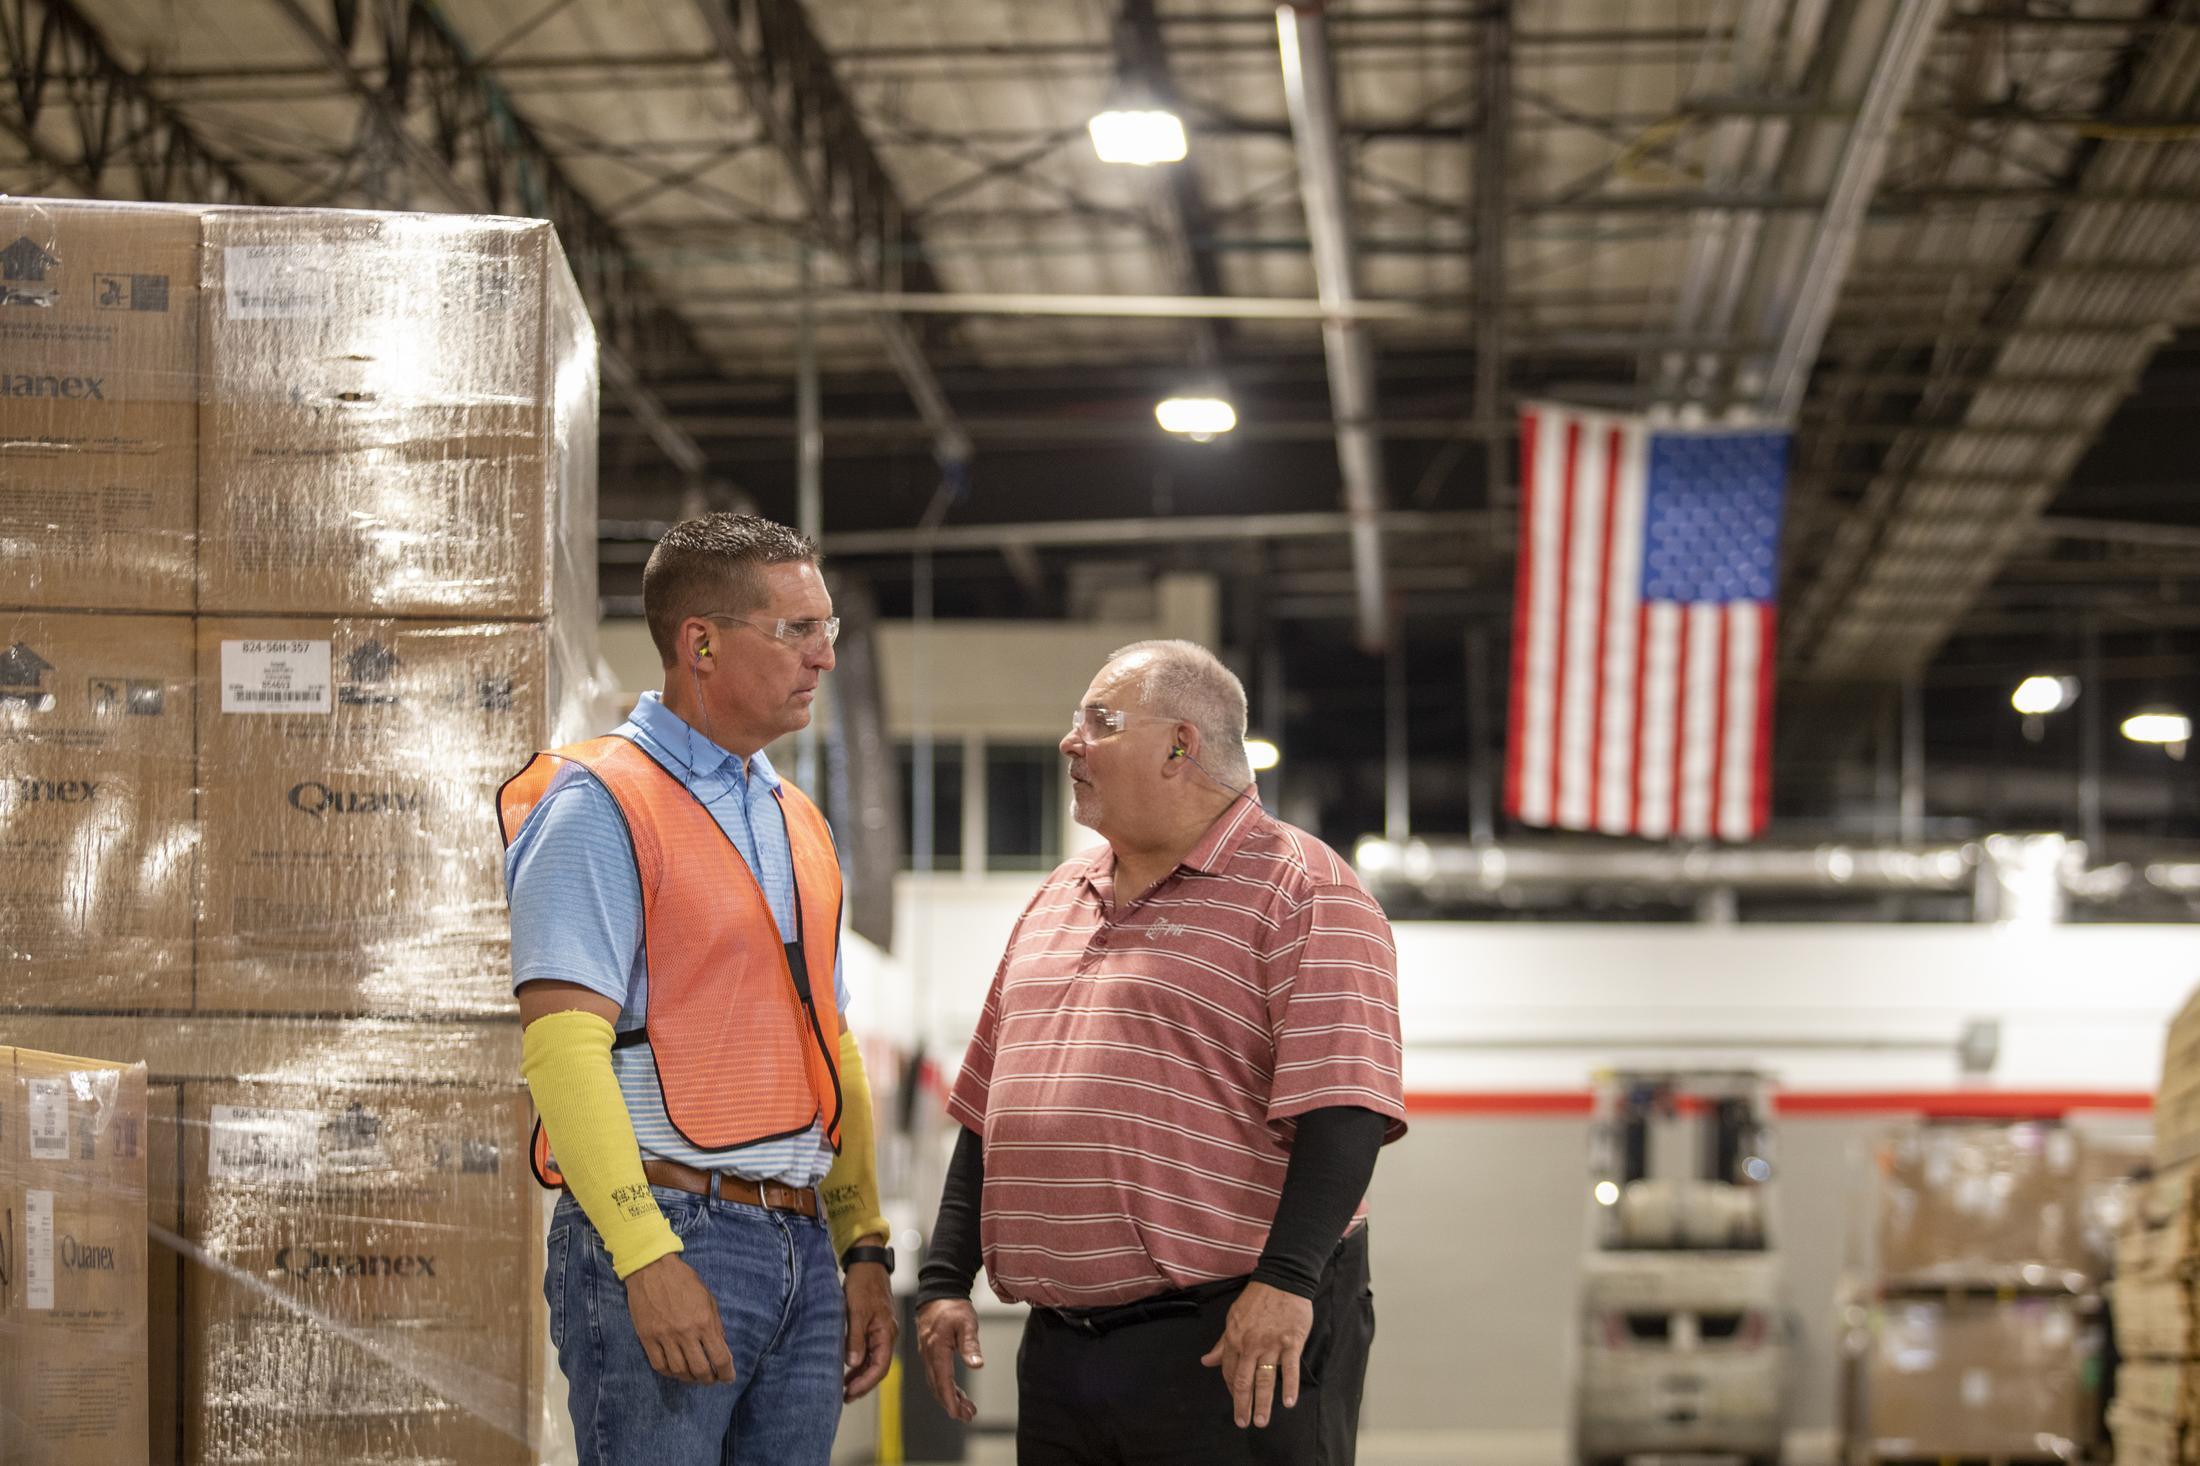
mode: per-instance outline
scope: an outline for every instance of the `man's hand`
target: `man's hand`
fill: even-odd
[[[716,1300],[694,1270],[674,1253],[639,1267],[625,1279],[630,1316],[652,1367],[671,1378],[693,1384],[732,1383],[735,1373]]]
[[[844,1282],[847,1315],[844,1402],[852,1403],[871,1391],[888,1373],[898,1335],[898,1323],[886,1267],[878,1262],[858,1262],[848,1269]],[[857,1245],[883,1243],[883,1238],[872,1236],[857,1239]]]
[[[1249,1424],[1266,1427],[1280,1380],[1283,1407],[1292,1408],[1298,1403],[1301,1350],[1312,1328],[1312,1301],[1256,1281],[1249,1283],[1228,1314],[1224,1335],[1201,1360],[1202,1365],[1219,1366],[1233,1398],[1235,1424],[1242,1428]]]
[[[973,1370],[984,1367],[979,1345],[979,1327],[974,1307],[965,1299],[937,1299],[922,1306],[917,1315],[919,1349],[930,1389],[943,1408],[953,1419],[966,1424],[975,1417],[975,1404],[955,1382],[954,1363],[957,1355]]]

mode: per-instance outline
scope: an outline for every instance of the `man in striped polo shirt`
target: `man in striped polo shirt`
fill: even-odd
[[[975,1409],[953,1381],[954,1359],[982,1363],[970,1290],[981,1260],[999,1297],[1033,1305],[1018,1361],[1020,1463],[1351,1462],[1373,1320],[1363,1200],[1379,1147],[1405,1133],[1394,949],[1384,913],[1335,851],[1263,812],[1245,756],[1246,704],[1241,684],[1210,652],[1185,641],[1126,646],[1093,679],[1060,746],[1069,763],[1077,818],[1107,841],[1049,876],[1013,929],[949,1103],[960,1134],[920,1283],[919,1340],[931,1388],[951,1414],[967,1421]]]

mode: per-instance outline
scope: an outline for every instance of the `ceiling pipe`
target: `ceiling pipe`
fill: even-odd
[[[1601,887],[1668,892],[1695,892],[1724,887],[1743,891],[1966,892],[1972,889],[1979,855],[1967,846],[1905,847],[1844,846],[1713,848],[1617,847],[1559,842],[1476,844],[1466,839],[1393,841],[1369,838],[1357,845],[1354,864],[1374,895],[1411,892],[1438,899],[1486,899],[1508,890]]]
[[[1354,851],[1355,868],[1379,901],[1410,895],[1441,905],[1479,906],[1505,903],[1535,894],[1556,895],[1595,889],[1607,895],[1686,897],[1719,890],[1761,894],[1971,894],[1980,920],[2034,922],[2060,921],[2072,905],[2106,910],[2136,900],[2200,902],[2200,861],[2169,853],[2144,863],[2089,864],[2084,843],[2052,834],[1997,835],[1958,844],[1707,847],[1625,847],[1569,841],[1479,842],[1461,837],[1361,840]]]
[[[1330,315],[1322,327],[1356,584],[1356,620],[1359,641],[1370,653],[1382,650],[1388,640],[1381,524],[1384,495],[1382,442],[1372,425],[1377,415],[1372,349],[1365,332],[1340,314],[1356,304],[1357,294],[1344,169],[1323,7],[1320,3],[1279,4],[1275,14],[1284,81],[1319,299]]]

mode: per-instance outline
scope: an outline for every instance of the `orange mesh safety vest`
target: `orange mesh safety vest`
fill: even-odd
[[[644,1028],[617,1039],[617,1046],[649,1042],[669,1120],[681,1137],[702,1150],[719,1150],[799,1134],[823,1117],[829,1145],[840,1147],[839,1021],[834,976],[842,897],[841,873],[829,829],[813,802],[788,783],[777,790],[794,863],[797,938],[786,943],[755,876],[714,817],[680,780],[629,739],[610,735],[536,755],[498,794],[505,845],[515,838],[567,760],[585,767],[604,784],[624,817],[641,883],[648,985]],[[561,1186],[539,1118],[533,1140],[534,1171],[545,1185]]]

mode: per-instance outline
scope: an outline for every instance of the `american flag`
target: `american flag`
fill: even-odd
[[[1536,405],[1522,413],[1521,528],[1517,561],[1506,785],[1507,813],[1526,825],[1649,837],[1748,839],[1767,824],[1776,614],[1775,579],[1789,437],[1785,432],[1652,425],[1642,418]]]

